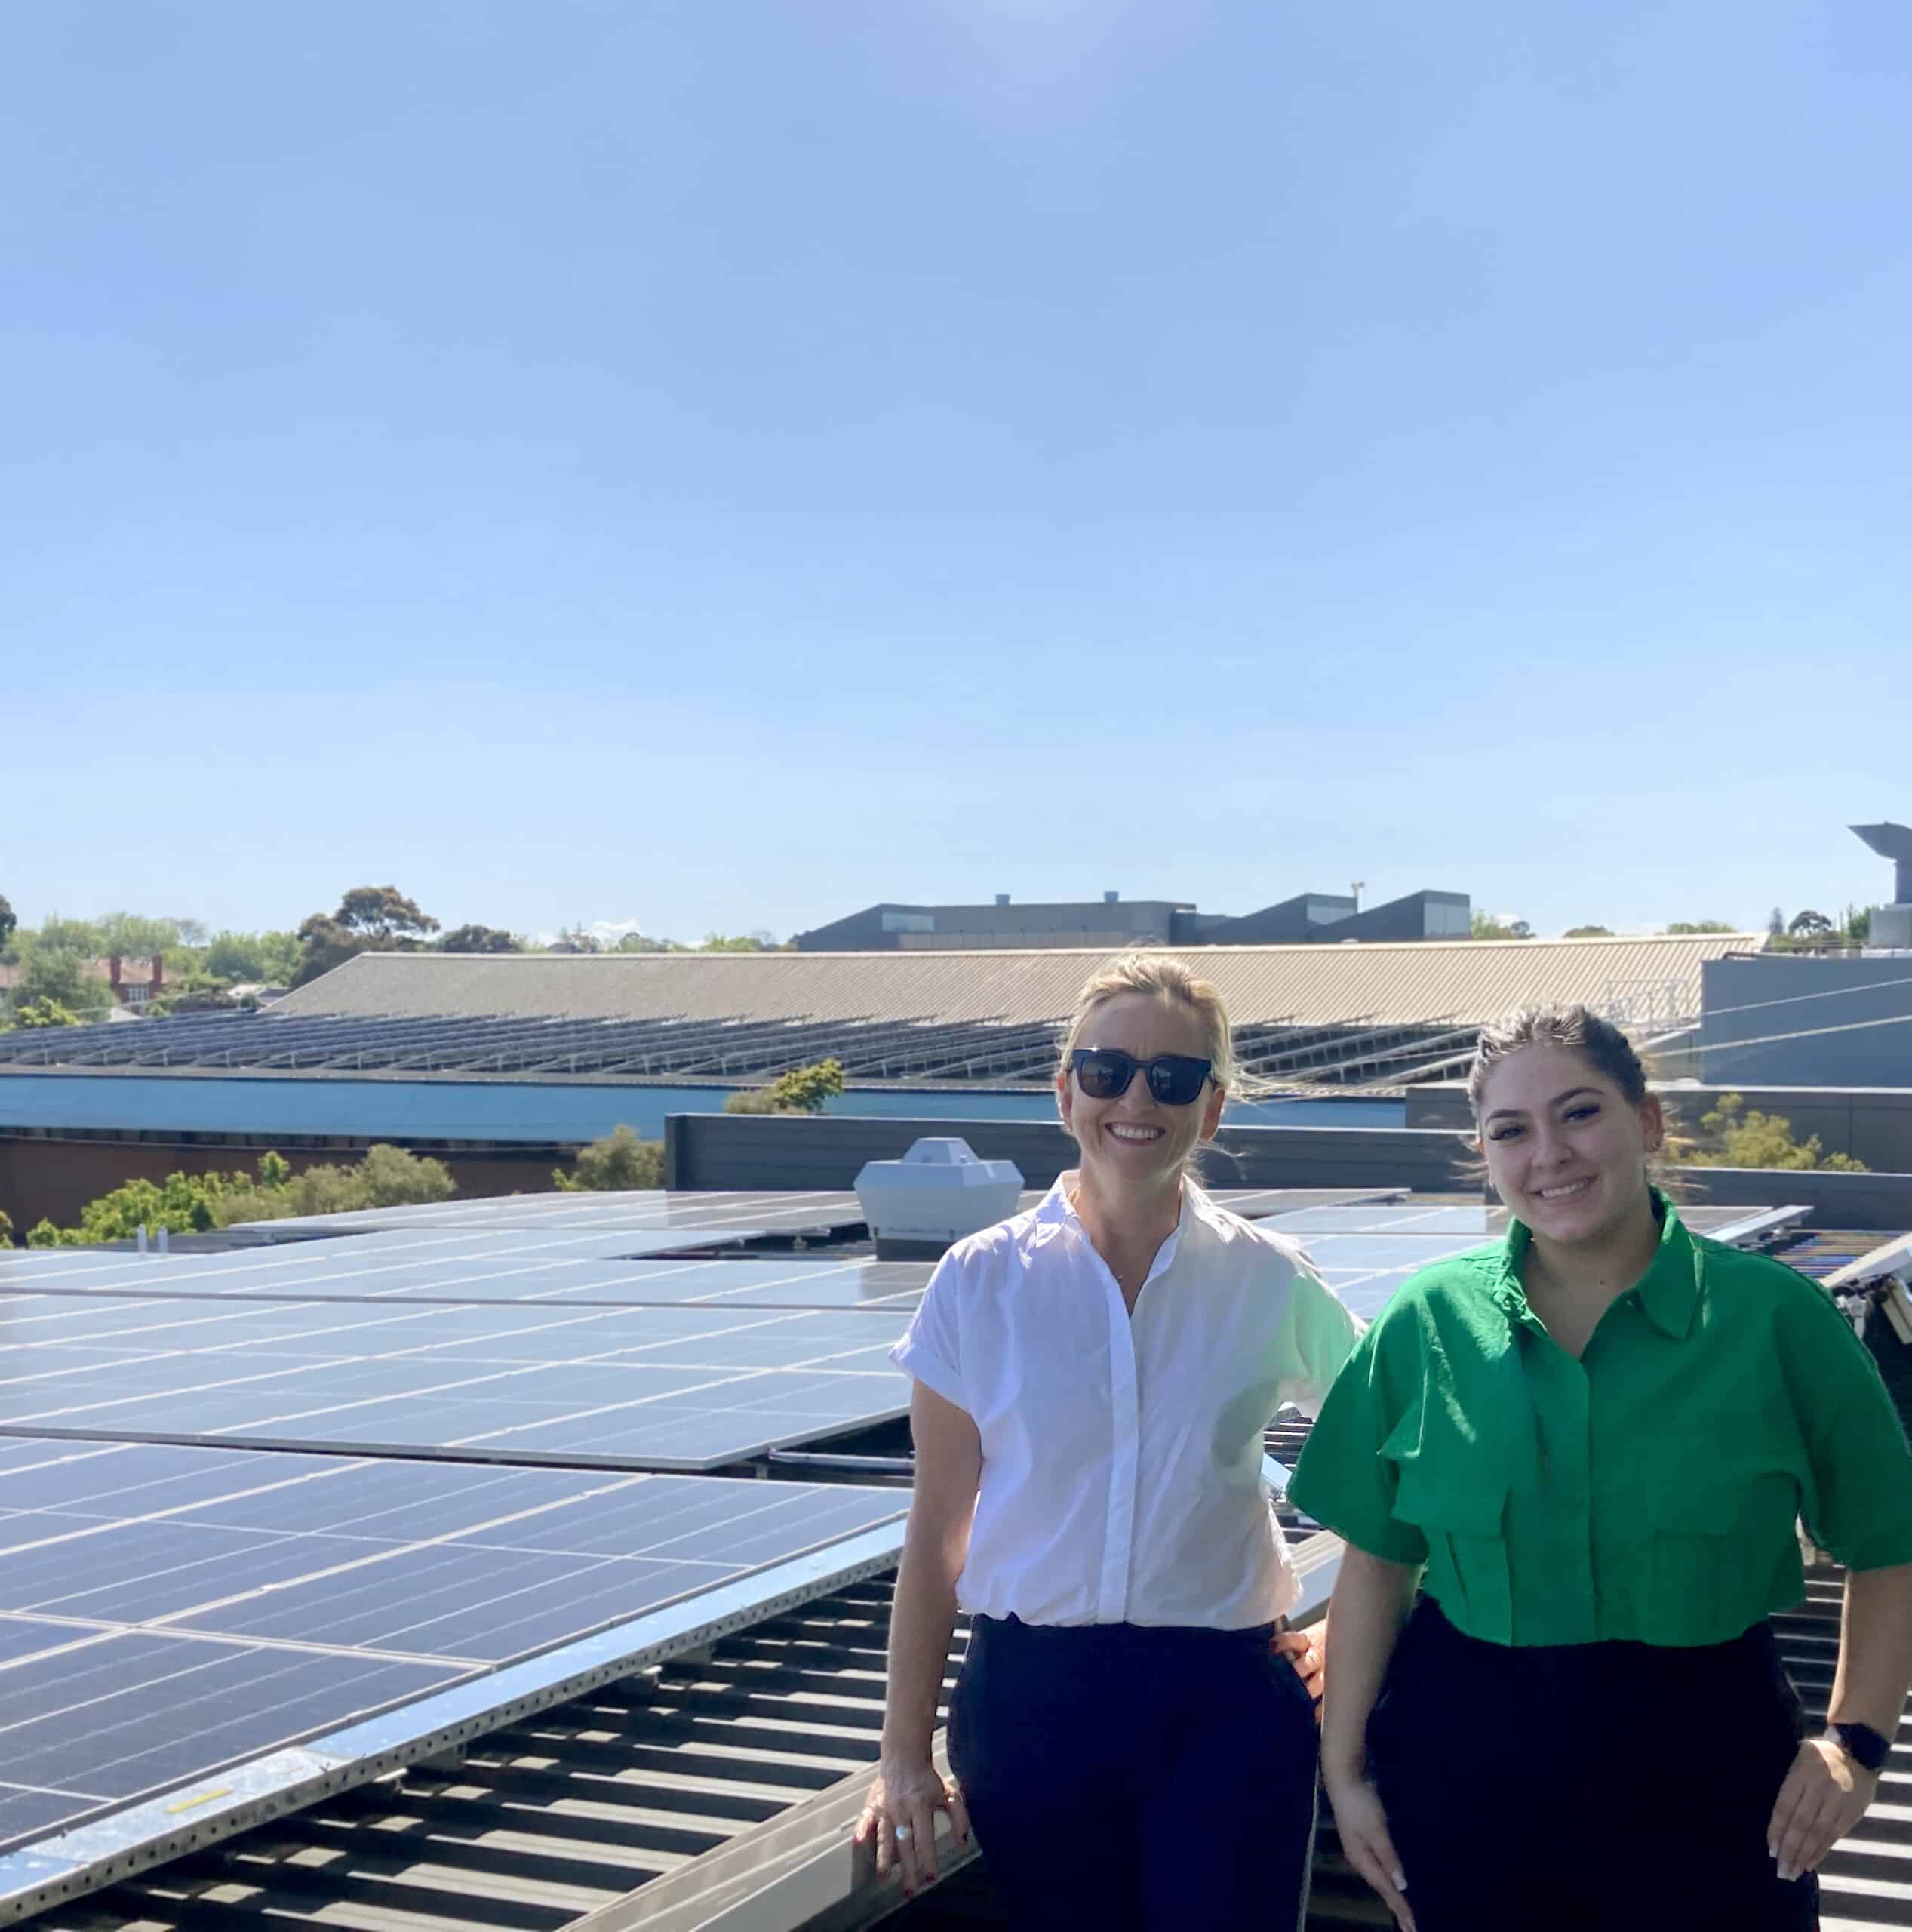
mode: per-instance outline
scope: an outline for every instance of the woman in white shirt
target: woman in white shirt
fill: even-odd
[[[894,1601],[882,1761],[857,1834],[912,1891],[934,1877],[936,1813],[963,1839],[973,1824],[1011,1926],[1095,1925],[1100,1932],[1299,1925],[1314,1826],[1317,1749],[1305,1639],[1292,1666],[1271,1642],[1298,1589],[1261,1475],[1263,1426],[1283,1401],[1316,1407],[1353,1346],[1359,1327],[1289,1239],[1217,1208],[1187,1175],[1237,1081],[1227,1017],[1217,991],[1174,958],[1146,953],[1120,959],[1084,988],[1056,1080],[1062,1117],[1081,1155],[1039,1208],[959,1242],[940,1263],[895,1360],[914,1377],[915,1493]],[[972,1618],[968,1654],[948,1714],[953,1785],[935,1771],[930,1745],[958,1608]]]

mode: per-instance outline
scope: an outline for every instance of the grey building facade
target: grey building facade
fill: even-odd
[[[1124,899],[1113,891],[1093,902],[1015,902],[1003,894],[992,904],[936,906],[884,902],[794,937],[795,949],[808,952],[940,951],[1052,947],[1122,949],[1128,946],[1290,943],[1342,940],[1400,940],[1467,938],[1471,931],[1471,901],[1465,894],[1423,891],[1360,912],[1351,895],[1302,894],[1242,918],[1200,912],[1191,903]]]
[[[1701,966],[1701,1075],[1708,1086],[1757,1085],[1874,1088],[1912,1087],[1912,957],[1882,954],[1824,957],[1803,954],[1763,954],[1710,960]]]

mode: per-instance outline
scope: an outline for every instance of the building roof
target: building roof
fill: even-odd
[[[1085,979],[1110,956],[1105,949],[847,953],[447,955],[426,952],[361,954],[278,1002],[278,1015],[530,1017],[1040,1023],[1068,1014]],[[1179,954],[1220,987],[1236,1025],[1480,1024],[1523,1004],[1583,1001],[1646,1024],[1698,1014],[1702,963],[1763,945],[1762,933],[1520,941],[1440,941],[1186,948]]]

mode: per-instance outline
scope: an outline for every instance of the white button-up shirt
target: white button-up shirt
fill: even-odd
[[[1291,1238],[1222,1210],[1188,1183],[1178,1226],[1157,1254],[1130,1315],[1113,1274],[1093,1246],[1071,1205],[1064,1175],[1039,1208],[962,1240],[943,1257],[893,1361],[975,1420],[983,1450],[978,1502],[958,1599],[964,1611],[1053,1626],[1110,1623],[1238,1629],[1271,1621],[1293,1605],[1299,1590],[1262,1471],[1264,1426],[1283,1402],[1316,1410],[1361,1330]]]

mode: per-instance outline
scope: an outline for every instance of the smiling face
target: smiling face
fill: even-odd
[[[1154,1099],[1145,1075],[1138,1072],[1121,1096],[1097,1100],[1084,1094],[1074,1074],[1065,1069],[1056,1081],[1062,1123],[1079,1141],[1084,1180],[1099,1192],[1152,1192],[1175,1183],[1195,1146],[1213,1137],[1221,1117],[1225,1094],[1210,1081],[1193,1102],[1182,1106],[1165,1106]],[[1079,1048],[1120,1050],[1143,1062],[1167,1054],[1210,1058],[1213,1050],[1200,1014],[1181,1002],[1142,992],[1126,992],[1102,1001],[1090,1012],[1075,1040]]]
[[[1637,1107],[1580,1051],[1539,1041],[1506,1055],[1487,1074],[1478,1106],[1482,1148],[1493,1184],[1511,1211],[1539,1238],[1565,1247],[1595,1245],[1615,1238],[1650,1208],[1645,1160],[1664,1139],[1659,1103],[1649,1095]]]

